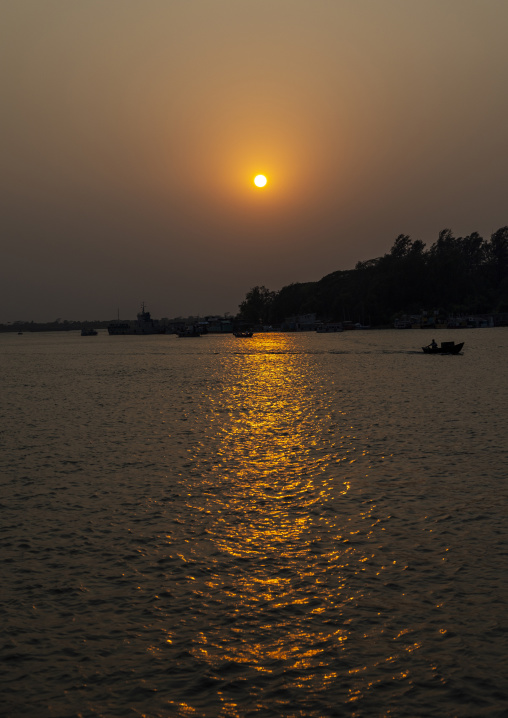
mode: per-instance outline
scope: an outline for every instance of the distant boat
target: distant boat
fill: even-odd
[[[426,346],[422,347],[423,352],[427,354],[446,354],[455,355],[459,353],[462,349],[465,343],[463,342],[456,344],[452,341],[442,342],[440,346],[439,346],[434,342]]]
[[[243,331],[237,331],[233,332],[234,336],[238,338],[249,338],[253,336],[253,332],[251,331],[245,330]]]
[[[94,336],[98,335],[98,332],[93,328],[83,328],[81,331],[81,336]]]

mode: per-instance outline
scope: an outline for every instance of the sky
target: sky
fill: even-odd
[[[0,0],[0,322],[68,320],[134,318],[143,301],[154,318],[234,313],[250,288],[261,284],[275,291],[290,283],[312,281],[387,252],[401,232],[432,246],[442,228],[449,228],[459,237],[477,231],[485,237],[508,222],[508,42],[508,3],[504,0],[103,0]],[[269,182],[257,189],[252,179],[262,172]]]

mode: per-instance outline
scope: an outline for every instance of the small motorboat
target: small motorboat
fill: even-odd
[[[251,331],[243,330],[245,331],[237,331],[233,332],[235,337],[240,338],[249,338],[253,336],[253,332]]]
[[[457,345],[454,341],[441,342],[440,347],[433,339],[432,343],[426,346],[422,347],[423,352],[427,354],[459,354],[464,346],[464,342],[458,343]]]
[[[81,336],[97,336],[98,332],[93,328],[83,328],[81,331]]]

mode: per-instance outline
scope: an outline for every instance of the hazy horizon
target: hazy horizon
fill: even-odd
[[[250,287],[260,284],[276,290],[289,283],[311,281],[387,252],[400,232],[431,245],[445,227],[458,236],[477,231],[485,237],[508,223],[506,208],[507,165],[508,51],[504,35],[508,19],[508,4],[497,0],[355,1],[226,0],[183,2],[113,0],[67,3],[62,0],[23,0],[0,5],[3,115],[1,185],[2,247],[0,320],[108,319],[115,316],[134,317],[143,300],[154,317],[235,313]],[[266,188],[255,189],[252,179],[259,172],[269,177]]]

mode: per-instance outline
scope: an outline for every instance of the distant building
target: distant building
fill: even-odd
[[[233,333],[233,323],[231,319],[219,317],[215,316],[216,317],[206,317],[205,319],[208,333]]]
[[[308,314],[296,315],[288,317],[282,322],[281,329],[284,331],[315,331],[317,323],[317,318],[315,313],[310,313]]]

